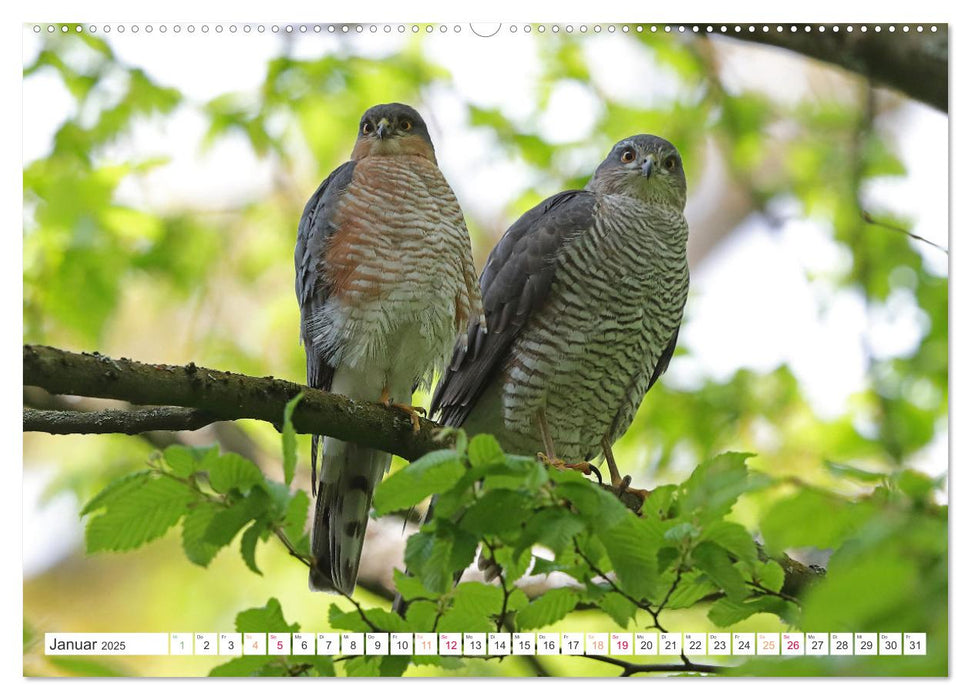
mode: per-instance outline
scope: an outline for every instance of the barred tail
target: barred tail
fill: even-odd
[[[349,595],[354,591],[373,493],[375,488],[390,464],[391,456],[386,453],[327,437],[323,441],[323,462],[318,486],[311,542],[312,563],[309,582],[311,590],[343,593]]]

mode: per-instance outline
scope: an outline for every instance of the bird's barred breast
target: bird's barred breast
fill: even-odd
[[[414,348],[412,363],[429,365],[418,369],[425,375],[448,354],[455,336],[457,305],[469,306],[462,268],[463,250],[470,246],[463,216],[453,192],[434,163],[418,156],[367,157],[356,164],[351,183],[342,197],[335,218],[336,230],[329,243],[324,268],[332,283],[328,345],[335,349],[336,360],[352,365],[392,357],[402,360],[395,346],[404,343]]]
[[[580,235],[564,247],[546,308],[520,337],[505,372],[504,417],[507,428],[524,436],[536,434],[534,419],[538,407],[544,407],[558,457],[570,461],[589,460],[600,452],[600,441],[606,434],[611,441],[625,431],[646,391],[649,379],[662,353],[680,323],[687,292],[688,275],[685,251],[687,228],[679,212],[657,209],[633,200],[612,203],[607,196],[601,206],[593,229]]]

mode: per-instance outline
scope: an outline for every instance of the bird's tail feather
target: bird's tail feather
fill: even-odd
[[[375,488],[390,464],[392,455],[327,437],[324,441],[322,465],[318,486],[311,542],[312,564],[310,572],[310,588],[315,591],[338,592],[350,595],[354,591],[373,493]]]

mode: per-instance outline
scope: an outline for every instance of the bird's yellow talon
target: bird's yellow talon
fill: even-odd
[[[407,414],[412,424],[413,432],[417,434],[420,430],[420,425],[419,414],[423,416],[426,415],[426,411],[423,407],[397,403],[391,403],[389,405],[399,409]]]

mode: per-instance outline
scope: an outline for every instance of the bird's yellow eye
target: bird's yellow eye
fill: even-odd
[[[621,153],[621,163],[629,163],[634,161],[636,155],[634,149],[628,148]]]
[[[677,164],[677,159],[673,156],[668,156],[665,160],[663,164],[665,169],[670,170],[674,169]]]
[[[363,122],[361,129],[362,134],[367,135],[373,132],[374,128],[370,122]]]
[[[402,121],[400,125],[402,130],[406,131],[410,131],[412,129],[413,125],[411,121],[406,119]]]

